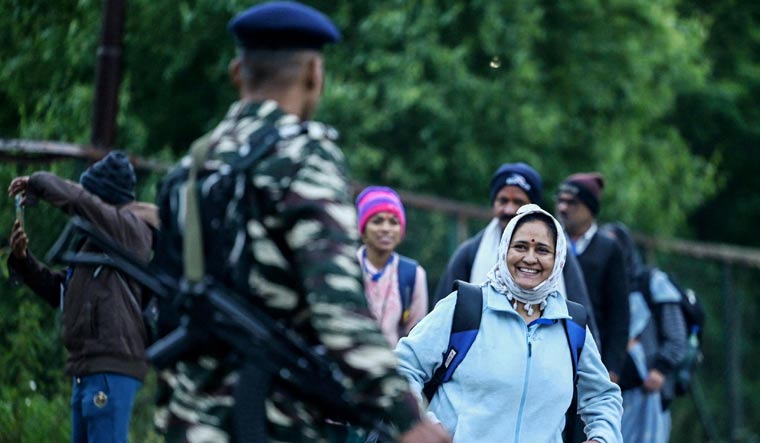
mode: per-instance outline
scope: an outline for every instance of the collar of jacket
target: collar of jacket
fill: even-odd
[[[541,318],[552,320],[566,319],[570,318],[564,297],[556,291],[547,297],[547,304]],[[485,309],[490,309],[496,311],[503,311],[516,313],[514,309],[509,302],[505,294],[498,292],[490,285],[486,285],[486,291]]]

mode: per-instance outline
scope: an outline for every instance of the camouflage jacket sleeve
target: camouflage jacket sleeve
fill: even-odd
[[[258,171],[254,180],[265,188],[275,186],[282,195],[270,195],[278,207],[265,216],[266,227],[281,227],[290,255],[291,271],[301,283],[301,289],[310,313],[311,330],[316,334],[315,340],[327,347],[346,375],[344,382],[350,397],[361,410],[379,419],[390,420],[402,433],[420,420],[420,406],[410,391],[407,383],[396,371],[397,361],[367,307],[362,287],[360,270],[355,254],[358,243],[355,209],[351,203],[345,171],[345,159],[337,146],[327,139],[315,139],[305,134],[282,143],[276,156]],[[253,251],[272,250],[264,245],[254,245]],[[266,171],[279,171],[270,175],[260,173]],[[275,184],[290,181],[281,188]]]

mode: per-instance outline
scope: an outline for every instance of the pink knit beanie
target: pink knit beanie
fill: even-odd
[[[359,232],[363,233],[367,223],[372,216],[381,212],[389,212],[396,216],[401,226],[401,235],[403,236],[405,232],[406,221],[404,208],[399,196],[394,190],[388,187],[376,186],[371,186],[364,189],[358,196],[356,200],[356,204],[358,213],[358,222]]]

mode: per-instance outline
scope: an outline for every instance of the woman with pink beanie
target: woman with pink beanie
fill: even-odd
[[[407,335],[414,325],[426,315],[428,310],[428,291],[425,271],[416,261],[394,252],[405,234],[406,221],[404,207],[397,193],[389,187],[371,186],[364,189],[356,199],[359,223],[358,227],[363,243],[357,254],[363,270],[365,293],[370,311],[377,320],[386,339],[393,348],[399,339]]]

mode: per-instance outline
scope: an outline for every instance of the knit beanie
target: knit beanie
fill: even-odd
[[[82,186],[89,192],[96,195],[106,202],[117,206],[135,200],[136,175],[133,168],[125,154],[118,151],[112,151],[108,155],[85,170],[81,175],[79,180]]]
[[[399,195],[392,189],[388,187],[376,186],[371,186],[364,189],[357,197],[356,202],[359,224],[359,232],[363,234],[367,223],[372,216],[381,212],[389,212],[396,216],[401,226],[401,235],[404,236],[406,223],[405,216],[405,211]]]
[[[594,215],[598,214],[600,207],[600,202],[601,192],[604,186],[604,180],[602,175],[597,172],[592,172],[588,173],[578,173],[570,176],[560,185],[559,192],[566,192],[572,194],[580,201],[586,205]]]
[[[540,205],[542,196],[542,181],[540,176],[537,171],[527,164],[522,162],[516,163],[506,163],[501,165],[491,177],[489,200],[492,205],[497,195],[504,186],[515,186],[523,190],[529,197],[531,203]]]

